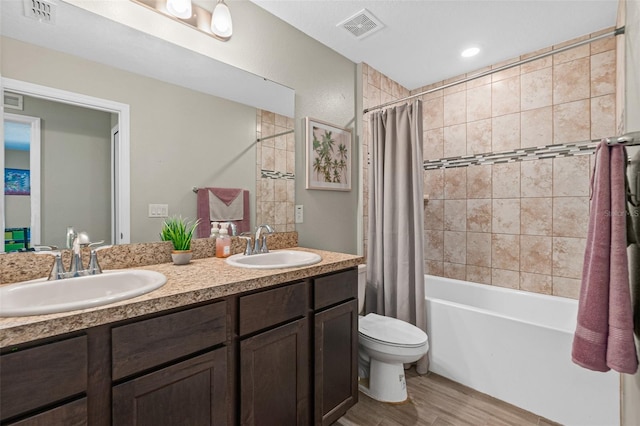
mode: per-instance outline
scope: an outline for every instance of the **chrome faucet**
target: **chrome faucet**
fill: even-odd
[[[271,234],[276,231],[270,226],[266,224],[261,224],[256,229],[254,240],[254,245],[253,254],[264,253],[268,253],[269,251],[267,245],[266,236],[262,235],[262,230],[265,229],[267,234]]]
[[[60,252],[55,254],[55,260],[49,276],[49,280],[55,280],[90,275],[100,274],[102,271],[98,262],[96,249],[92,249],[88,266],[85,270],[82,258],[82,248],[86,247],[90,247],[104,243],[104,241],[101,241],[92,243],[87,233],[83,232],[76,233],[72,227],[67,227],[67,244],[70,245],[73,251],[69,271],[65,271]]]

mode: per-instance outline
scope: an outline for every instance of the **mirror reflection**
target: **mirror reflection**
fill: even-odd
[[[18,7],[3,4],[2,29],[2,76],[125,104],[130,107],[130,234],[126,240],[132,242],[158,241],[162,218],[150,217],[149,206],[155,204],[168,205],[168,214],[196,217],[196,197],[191,188],[210,186],[247,189],[250,193],[251,223],[271,223],[280,231],[293,230],[293,182],[295,141],[292,134],[257,143],[257,139],[279,129],[293,129],[293,120],[285,115],[270,113],[253,105],[248,105],[213,95],[210,88],[197,88],[200,73],[212,76],[210,62],[219,62],[146,35],[132,34],[138,46],[149,41],[163,46],[156,49],[136,49],[137,61],[161,65],[164,75],[181,71],[181,81],[170,81],[153,73],[141,74],[120,69],[117,56],[109,63],[85,59],[78,53],[64,53],[43,44],[65,32],[77,31],[59,14],[54,37],[51,29],[23,18]],[[92,240],[114,241],[113,211],[119,207],[113,201],[116,173],[112,176],[113,130],[118,123],[117,114],[64,104],[45,105],[48,101],[26,96],[22,115],[41,118],[42,141],[40,238],[34,239],[35,227],[29,226],[32,240],[40,244],[64,245],[66,226],[88,231]],[[105,24],[112,32],[114,23],[61,2],[60,11],[80,16],[82,27],[100,28]],[[20,199],[23,208],[20,221],[14,221],[13,200],[5,197],[5,228],[26,228],[26,198]],[[83,37],[76,34],[67,40],[88,40],[97,51],[101,49],[100,36]],[[88,116],[95,117],[101,137],[95,136],[88,128]],[[76,131],[62,129],[74,117],[79,117]],[[226,73],[225,88],[234,88],[234,73]],[[168,50],[177,54],[179,61],[166,60]],[[245,82],[248,73],[235,69],[239,80]],[[117,26],[128,37],[134,31],[129,27]],[[288,101],[292,106],[293,90],[284,88],[291,97]],[[53,144],[56,138],[65,142],[60,146]],[[276,173],[264,178],[263,170]],[[4,156],[12,162],[15,155],[11,153]],[[255,98],[265,97],[255,89]],[[264,84],[264,79],[250,74]],[[275,83],[267,82],[271,91]],[[80,182],[85,185],[81,188],[74,184]],[[84,146],[76,139],[84,139]],[[262,120],[263,110],[267,118]]]

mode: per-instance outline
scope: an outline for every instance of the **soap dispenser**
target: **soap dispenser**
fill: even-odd
[[[230,256],[231,252],[231,239],[228,234],[228,223],[222,223],[219,230],[219,234],[216,240],[216,257],[221,258],[225,258]]]
[[[218,222],[211,222],[211,229],[210,238],[212,238],[215,240],[216,240],[219,234],[219,226]]]

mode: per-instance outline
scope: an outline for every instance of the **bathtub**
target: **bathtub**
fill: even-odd
[[[619,374],[612,371],[605,373],[594,372],[575,365],[571,360],[571,348],[577,313],[577,301],[560,297],[550,296],[426,275],[425,286],[428,333],[430,345],[430,369],[435,373],[551,420],[567,425],[619,425],[620,395]]]

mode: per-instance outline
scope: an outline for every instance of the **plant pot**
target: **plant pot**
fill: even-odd
[[[176,265],[182,265],[187,264],[191,261],[192,255],[193,254],[191,250],[173,250],[171,254],[173,262]]]

